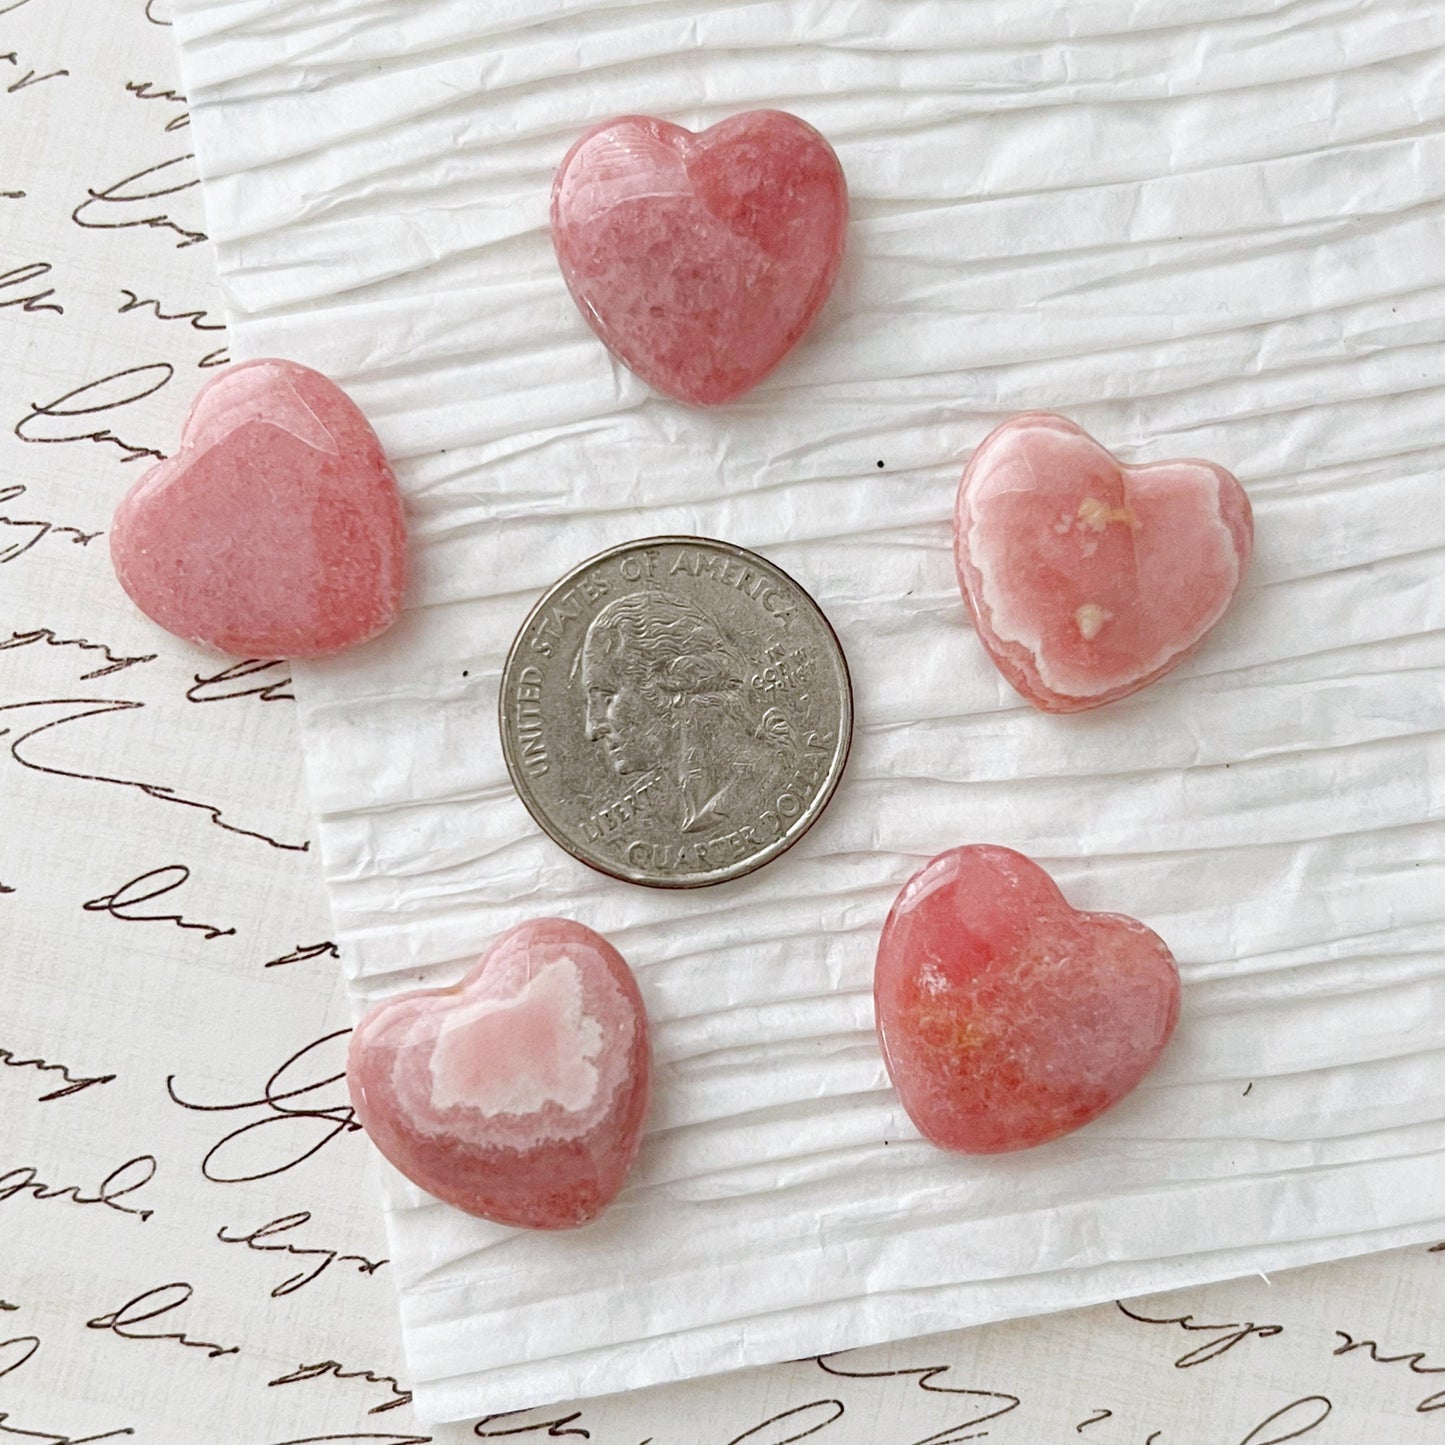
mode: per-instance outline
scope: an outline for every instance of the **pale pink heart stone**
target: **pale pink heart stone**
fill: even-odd
[[[328,377],[292,361],[265,359],[238,364],[218,374],[197,392],[176,454],[148,471],[120,501],[109,534],[112,560],[119,582],[137,606],[161,626],[182,638],[242,657],[309,657],[332,653],[372,638],[390,626],[398,614],[406,573],[406,530],[397,485],[374,431],[354,403]]]
[[[1017,416],[1000,425],[979,445],[962,476],[955,511],[955,556],[960,585],[982,642],[1003,675],[1027,700],[1045,712],[1070,712],[1096,707],[1137,691],[1175,667],[1193,652],[1228,608],[1243,579],[1252,551],[1252,515],[1247,496],[1233,475],[1211,462],[1190,459],[1126,466],[1069,419],[1038,411]]]
[[[1023,855],[1002,847],[972,844],[939,854],[905,884],[884,926],[875,969],[876,1023],[889,1075],[910,1118],[928,1140],[944,1149],[987,1154],[1025,1148],[1059,1137],[1091,1121],[1132,1090],[1158,1059],[1178,1020],[1181,986],[1174,958],[1159,937],[1133,917],[1073,910],[1045,871]]]
[[[556,174],[551,203],[551,234],[564,279],[583,314],[613,354],[654,389],[685,402],[708,406],[735,399],[772,371],[806,331],[829,294],[842,259],[848,208],[845,177],[833,149],[815,129],[786,112],[761,110],[736,115],[698,134],[656,118],[628,115],[595,127],[571,148]]]
[[[643,1001],[627,963],[603,937],[572,921],[550,918],[522,923],[499,937],[464,978],[452,987],[404,994],[376,1005],[352,1032],[346,1073],[357,1116],[374,1144],[396,1168],[427,1192],[469,1213],[503,1224],[540,1229],[570,1228],[591,1221],[617,1194],[638,1150],[651,1087],[649,1031]]]

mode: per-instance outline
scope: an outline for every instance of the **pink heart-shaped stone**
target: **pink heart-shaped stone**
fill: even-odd
[[[789,113],[764,110],[741,113],[697,134],[653,117],[627,115],[588,131],[567,153],[555,178],[551,208],[552,238],[563,276],[581,311],[613,354],[656,390],[686,402],[710,406],[739,396],[771,372],[806,331],[829,294],[842,259],[847,215],[847,184],[834,151],[817,131]]]
[[[308,657],[332,653],[372,638],[390,626],[398,614],[406,571],[405,527],[396,483],[375,433],[355,404],[326,376],[291,361],[267,359],[238,364],[218,374],[199,390],[185,423],[178,452],[146,473],[119,502],[109,538],[116,577],[137,606],[161,626],[185,639],[243,657]]]
[[[1070,712],[1096,707],[1137,691],[1184,661],[1223,615],[1240,586],[1252,552],[1252,515],[1246,492],[1229,472],[1207,461],[1175,460],[1139,466],[1122,465],[1083,430],[1061,415],[1025,413],[1001,424],[979,445],[962,476],[955,512],[955,555],[960,585],[982,642],[1003,675],[1027,700],[1046,712]]]
[[[909,1116],[926,1138],[939,1147],[971,1153],[992,1153],[1029,1147],[1059,1137],[1094,1119],[1133,1089],[1159,1057],[1178,1020],[1180,979],[1171,953],[1157,935],[1132,917],[1072,910],[1046,872],[1021,854],[999,846],[973,845],[941,853],[907,881],[883,929],[875,970],[875,1018],[888,1072]]]
[[[346,1073],[357,1116],[381,1154],[423,1190],[474,1215],[521,1228],[558,1229],[585,1224],[615,1197],[639,1147],[650,1087],[649,1031],[643,1001],[627,964],[605,939],[575,922],[551,918],[529,921],[502,934],[458,985],[400,995],[375,1006],[353,1031]]]

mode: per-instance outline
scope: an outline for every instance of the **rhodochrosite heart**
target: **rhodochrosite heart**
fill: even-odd
[[[846,181],[833,149],[814,128],[784,112],[760,110],[734,116],[699,134],[645,115],[621,117],[594,128],[574,145],[559,167],[552,193],[551,232],[562,274],[581,311],[611,351],[643,380],[669,396],[701,406],[726,402],[751,388],[772,370],[803,335],[828,296],[842,258],[847,214]]]
[[[291,361],[267,359],[238,364],[217,375],[199,391],[184,425],[179,452],[150,470],[119,502],[109,538],[116,577],[137,606],[161,626],[181,637],[243,657],[308,657],[332,653],[372,638],[391,625],[399,610],[406,569],[405,525],[395,481],[374,431],[354,403],[326,376]]]
[[[1140,466],[1124,465],[1069,419],[1048,413],[1026,413],[1003,423],[981,443],[963,474],[955,511],[955,552],[959,581],[981,640],[1003,675],[1027,700],[1046,712],[1070,712],[1095,707],[1135,692],[1184,661],[1222,616],[1239,588],[1252,552],[1252,515],[1246,494],[1232,474],[1207,461],[1175,460]]]
[[[348,1083],[358,1118],[377,1147],[400,1171],[427,1192],[470,1213],[504,1224],[541,1229],[567,1228],[589,1222],[615,1197],[638,1150],[649,1097],[650,1045],[644,1005],[629,967],[605,939],[576,922],[543,918],[520,925],[501,936],[459,984],[399,996],[377,1005],[354,1030],[348,1051]]]
[[[888,1072],[910,1117],[926,1138],[939,1147],[971,1153],[992,1153],[1029,1147],[1059,1137],[1094,1119],[1134,1088],[1158,1058],[1177,1023],[1181,985],[1172,955],[1155,933],[1129,916],[1074,911],[1045,871],[1022,855],[1002,847],[973,845],[940,854],[909,880],[896,901],[883,930],[875,970],[875,1016]]]

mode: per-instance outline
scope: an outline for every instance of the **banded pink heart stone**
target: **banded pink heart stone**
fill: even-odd
[[[893,906],[882,933],[875,969],[876,1022],[887,1069],[906,1111],[925,1138],[941,1148],[971,1153],[1009,1152],[1053,1140],[1091,1121],[1131,1091],[1158,1059],[1178,1020],[1181,986],[1173,956],[1157,935],[1132,917],[1073,910],[1043,868],[1003,846],[971,845],[939,854],[909,880]]]
[[[817,131],[791,114],[761,109],[736,115],[698,134],[650,116],[626,116],[601,124],[580,138],[562,161],[552,191],[551,233],[564,280],[586,319],[617,358],[659,392],[699,406],[726,402],[748,390],[774,369],[808,329],[830,292],[842,258],[848,207],[845,177],[833,149]]]
[[[333,653],[370,639],[389,627],[398,615],[406,571],[406,530],[397,485],[374,431],[355,404],[328,377],[290,360],[263,359],[238,364],[216,375],[198,392],[184,426],[178,452],[149,471],[124,495],[114,515],[109,544],[116,576],[135,604],[161,626],[182,638],[242,657],[309,657]]]
[[[630,969],[606,940],[577,922],[546,918],[523,923],[499,937],[458,985],[397,996],[374,1007],[352,1033],[347,1064],[348,1085],[358,1118],[376,1147],[396,1168],[427,1192],[469,1213],[503,1224],[536,1229],[563,1229],[588,1223],[615,1197],[638,1150],[650,1091],[650,1046],[645,1007]]]
[[[1010,684],[1040,710],[1062,713],[1097,707],[1140,690],[1184,661],[1225,613],[1241,583],[1252,553],[1252,515],[1247,496],[1233,475],[1207,460],[1174,460],[1138,466],[1121,464],[1077,425],[1062,416],[1035,411],[1005,421],[980,444],[963,474],[955,510],[955,554],[959,582],[983,645]]]

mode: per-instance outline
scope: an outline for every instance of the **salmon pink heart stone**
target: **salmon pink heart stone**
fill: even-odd
[[[405,994],[378,1004],[352,1032],[346,1072],[356,1113],[370,1138],[387,1159],[422,1189],[464,1211],[502,1224],[539,1229],[565,1229],[591,1221],[616,1195],[638,1150],[650,1089],[650,1044],[643,1001],[626,962],[601,936],[572,921],[540,918],[503,934],[454,987]]]
[[[738,114],[699,134],[651,117],[627,116],[600,125],[582,137],[565,156],[554,182],[551,209],[551,234],[564,279],[583,314],[610,350],[637,375],[663,394],[697,405],[721,404],[744,393],[772,371],[806,331],[829,294],[842,259],[847,215],[846,181],[833,149],[815,129],[785,112],[762,110]]]
[[[183,638],[243,657],[309,657],[333,653],[374,637],[390,626],[398,614],[406,571],[406,533],[396,483],[373,429],[347,395],[324,375],[291,361],[268,359],[239,364],[215,376],[196,395],[176,454],[152,469],[120,500],[109,539],[116,576],[135,604],[162,627]]]
[[[911,1119],[930,1143],[970,1154],[1024,1149],[1057,1138],[1091,1121],[1133,1089],[1159,1057],[1177,1022],[1181,985],[1171,952],[1151,930],[1128,916],[1074,911],[1038,864],[1005,847],[974,845],[943,852],[910,879],[895,902],[882,934],[875,971],[875,1017],[888,1072]]]
[[[1139,466],[1123,465],[1072,421],[1050,413],[1026,413],[1003,423],[981,443],[963,474],[955,511],[955,554],[960,585],[983,645],[1010,684],[1040,710],[1063,713],[1096,707],[1137,691],[1183,662],[1221,618],[1240,586],[1252,552],[1252,515],[1246,494],[1232,474],[1207,461],[1175,460]]]

